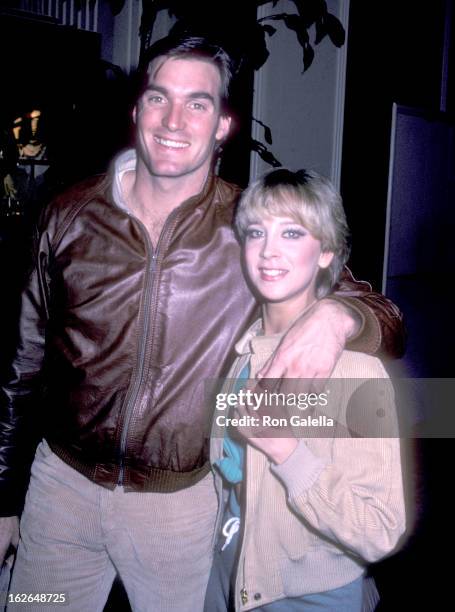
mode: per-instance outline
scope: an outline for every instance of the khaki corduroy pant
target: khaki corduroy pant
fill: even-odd
[[[124,493],[122,486],[111,491],[93,483],[57,457],[44,440],[38,448],[32,468],[32,475],[21,524],[21,538],[10,588],[10,594],[64,594],[67,605],[35,603],[10,604],[8,610],[56,611],[60,607],[65,612],[102,612],[116,573],[121,577],[134,612],[197,612],[202,609],[212,558],[212,540],[217,508],[217,501],[211,473],[193,487],[171,494],[145,493]]]

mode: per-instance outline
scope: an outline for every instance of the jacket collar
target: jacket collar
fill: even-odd
[[[238,355],[257,354],[269,354],[274,351],[285,333],[281,333],[267,336],[264,335],[262,323],[262,319],[260,318],[254,322],[235,345],[235,349]]]

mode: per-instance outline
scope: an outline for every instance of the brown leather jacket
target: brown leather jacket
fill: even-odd
[[[113,203],[111,179],[104,177],[89,180],[56,199],[44,212],[37,244],[36,265],[24,294],[20,323],[20,342],[7,384],[1,389],[0,404],[0,515],[14,514],[22,496],[15,471],[24,461],[20,441],[34,414],[54,453],[93,481],[111,489],[121,482],[128,490],[171,492],[191,485],[208,473],[209,407],[204,400],[204,380],[225,375],[230,350],[253,315],[256,305],[242,277],[238,245],[231,228],[233,210],[239,194],[238,188],[211,176],[202,193],[173,210],[165,224],[157,248],[153,249],[145,229],[137,219]],[[395,307],[364,284],[345,278],[337,295],[356,306],[367,322],[356,346],[373,353],[401,342],[401,317]]]

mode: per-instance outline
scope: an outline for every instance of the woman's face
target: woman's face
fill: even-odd
[[[280,304],[284,306],[290,317],[296,316],[315,299],[315,283],[319,268],[329,266],[334,254],[321,251],[321,242],[317,239],[302,225],[288,217],[266,216],[248,226],[244,246],[245,259],[249,278],[266,303]]]

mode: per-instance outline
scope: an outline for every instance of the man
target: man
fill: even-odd
[[[167,37],[152,47],[146,72],[146,84],[133,112],[137,135],[136,151],[127,151],[116,160],[112,177],[95,178],[71,190],[49,205],[41,221],[35,270],[23,297],[19,346],[8,383],[3,388],[1,400],[0,465],[2,549],[17,539],[17,513],[22,502],[18,483],[27,426],[38,407],[31,401],[38,386],[45,388],[39,416],[45,440],[38,446],[21,523],[21,535],[10,593],[63,593],[70,611],[102,610],[116,571],[120,574],[134,610],[191,611],[202,609],[211,558],[217,502],[208,463],[208,443],[211,415],[204,403],[204,380],[224,375],[230,350],[256,308],[242,276],[238,245],[231,229],[232,215],[240,190],[213,176],[211,170],[216,147],[228,134],[231,120],[226,106],[232,64],[224,50],[204,39]],[[393,305],[350,280],[334,298],[320,303],[305,320],[299,321],[286,338],[285,345],[267,375],[328,375],[348,338],[359,333],[356,346],[374,352],[400,328],[400,317]],[[34,609],[34,603],[21,605],[21,609]]]

